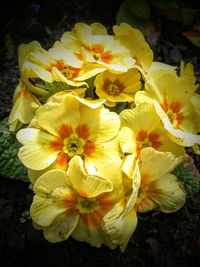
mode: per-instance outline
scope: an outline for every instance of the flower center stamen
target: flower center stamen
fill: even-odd
[[[67,154],[68,154],[69,157],[72,157],[76,155],[82,155],[84,151],[83,146],[84,148],[84,141],[83,139],[78,137],[76,134],[72,134],[69,138],[65,138],[64,142],[63,151]]]
[[[109,84],[107,88],[108,94],[112,95],[116,95],[119,94],[120,90],[119,86],[115,85],[117,84],[112,83],[110,84]]]
[[[90,213],[98,210],[99,206],[98,208],[98,204],[96,200],[97,199],[92,199],[80,198],[77,203],[76,207],[79,211],[81,213]]]

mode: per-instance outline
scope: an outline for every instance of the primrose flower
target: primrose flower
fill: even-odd
[[[124,251],[133,232],[137,225],[137,212],[146,212],[152,210],[158,210],[166,213],[175,212],[181,208],[185,204],[186,194],[176,176],[171,173],[176,166],[181,163],[181,158],[177,158],[172,154],[168,152],[161,152],[149,147],[150,148],[145,148],[141,151],[135,167],[134,173],[132,177],[132,191],[128,197],[124,201],[120,201],[111,211],[107,213],[103,219],[104,230],[110,238],[113,243],[120,246],[122,251]]]
[[[94,72],[94,75],[103,71],[108,70],[115,73],[120,73],[125,72],[134,65],[135,61],[131,56],[129,50],[123,46],[116,40],[111,35],[107,35],[104,27],[100,24],[96,23],[89,25],[82,23],[77,23],[74,27],[71,32],[65,32],[61,38],[61,42],[64,46],[64,47],[73,51],[77,58],[82,60],[86,65],[84,68],[88,71]]]
[[[140,186],[137,200],[136,204],[138,212],[145,212],[149,211],[153,209],[159,210],[166,213],[178,211],[185,203],[186,198],[186,194],[184,190],[177,177],[171,173],[182,161],[182,157],[177,158],[172,154],[168,152],[161,152],[157,151],[152,148],[146,148],[141,151],[139,158],[139,166],[141,178],[141,182]]]
[[[141,92],[137,92],[135,98],[136,105],[146,102],[153,102],[155,106],[156,110],[162,121],[166,130],[167,130],[170,137],[174,142],[183,146],[191,146],[196,143],[200,143],[200,137],[195,134],[199,131],[199,125],[195,111],[191,102],[191,98],[192,98],[196,89],[196,85],[194,83],[194,78],[190,74],[189,79],[187,72],[182,69],[180,73],[180,78],[175,73],[167,71],[160,74],[159,70],[152,72],[152,77],[148,79],[145,85],[145,90]],[[190,70],[192,65],[188,68],[188,63],[185,68]]]
[[[41,105],[37,98],[33,95],[27,90],[25,85],[21,82],[20,82],[17,87],[15,93],[14,100],[14,104],[10,113],[9,116],[8,122],[10,131],[15,131],[19,129],[23,124],[27,124],[31,121],[35,114],[35,112]]]
[[[152,63],[153,59],[153,53],[151,49],[147,43],[146,42],[142,33],[137,29],[133,28],[129,25],[125,23],[121,23],[119,27],[118,25],[113,26],[113,31],[115,35],[115,37],[123,46],[127,47],[130,52],[132,56],[136,61],[136,65],[142,67],[143,70],[146,71],[149,69]]]
[[[35,112],[41,105],[37,98],[33,94],[39,95],[43,95],[46,93],[45,90],[39,88],[31,84],[23,70],[24,65],[31,52],[36,51],[41,48],[40,44],[36,41],[34,41],[27,44],[21,44],[18,49],[18,63],[21,76],[18,84],[15,90],[13,100],[13,105],[12,109],[10,113],[8,122],[10,131],[15,131],[19,129],[23,124],[28,124],[33,117]]]
[[[157,150],[165,152],[169,151],[176,155],[181,155],[185,153],[184,148],[173,142],[169,138],[167,132],[164,127],[152,103],[145,103],[140,105],[133,109],[129,109],[123,110],[120,114],[121,125],[121,129],[119,135],[119,139],[122,151],[125,153],[132,154],[132,153],[137,157],[142,149],[146,147],[152,147]]]
[[[96,78],[95,79],[94,84],[96,88],[96,93],[99,97],[107,100],[106,104],[111,106],[115,106],[116,102],[133,102],[134,100],[135,93],[141,88],[141,84],[140,79],[141,78],[140,74],[138,70],[133,68],[134,69],[129,69],[126,73],[120,74],[115,74],[108,71],[98,74]]]
[[[68,172],[61,170],[52,170],[42,175],[36,182],[33,189],[35,194],[31,207],[30,212],[32,218],[38,229],[42,229],[46,239],[51,242],[58,242],[66,240],[71,235],[74,239],[87,242],[92,246],[99,247],[103,244],[107,245],[112,249],[116,247],[109,239],[103,231],[101,224],[104,216],[112,209],[115,204],[123,195],[123,187],[119,175],[113,181],[96,174],[91,174],[86,171],[82,160],[79,156],[75,156],[70,162],[69,165]],[[110,168],[114,171],[115,175],[119,165],[118,163],[110,166]]]
[[[37,110],[34,121],[35,127],[20,130],[17,134],[18,141],[24,145],[24,146],[20,148],[18,155],[23,164],[28,168],[37,171],[44,170],[49,167],[66,169],[68,164],[68,161],[76,155],[80,155],[84,160],[87,167],[91,165],[95,166],[98,170],[99,166],[103,166],[114,160],[120,159],[120,151],[117,136],[120,124],[119,118],[117,114],[106,109],[102,105],[104,101],[100,100],[87,100],[68,93],[68,94],[61,94],[52,96],[51,101],[49,101]]]
[[[47,82],[51,83],[55,81],[59,81],[71,86],[81,86],[87,84],[84,82],[78,82],[76,78],[80,78],[80,70],[82,65],[82,61],[78,60],[73,54],[70,50],[67,50],[60,46],[59,47],[53,48],[48,51],[41,48],[40,50],[31,53],[28,59],[24,64],[24,73],[26,73],[26,76],[30,78],[39,78]]]

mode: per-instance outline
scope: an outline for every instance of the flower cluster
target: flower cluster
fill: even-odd
[[[199,96],[195,91],[197,87],[192,64],[181,62],[178,72],[176,67],[153,61],[153,53],[140,31],[124,23],[113,26],[113,33],[109,34],[104,26],[98,23],[87,24],[77,23],[72,30],[67,32],[47,51],[36,41],[20,45],[18,52],[21,77],[14,95],[14,103],[9,118],[10,131],[17,131],[17,139],[22,145],[18,154],[20,160],[28,169],[29,179],[33,186],[34,196],[30,211],[35,229],[43,229],[44,237],[51,242],[65,241],[70,235],[76,240],[88,242],[92,246],[99,247],[103,244],[113,249],[119,246],[123,252],[137,225],[137,214],[153,210],[157,210],[168,213],[177,211],[185,204],[186,193],[176,176],[171,171],[184,161],[185,147],[191,147],[198,153],[200,122]]]

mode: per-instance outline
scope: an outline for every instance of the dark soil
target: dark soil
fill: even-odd
[[[178,212],[173,214],[165,214],[157,212],[152,212],[139,216],[139,222],[136,230],[124,254],[122,254],[119,249],[112,251],[105,247],[99,249],[93,248],[85,243],[78,242],[70,238],[65,242],[57,244],[51,244],[44,240],[41,232],[34,229],[28,214],[23,213],[29,210],[33,194],[29,188],[29,184],[0,177],[0,266],[4,267],[19,266],[28,266],[32,267],[49,266],[85,266],[89,267],[98,266],[130,266],[141,267],[145,266],[166,267],[192,267],[200,266],[200,193],[187,201],[186,205]],[[36,39],[42,43],[45,48],[49,48],[55,40],[59,38],[65,30],[71,29],[76,22],[80,21],[88,23],[99,21],[110,29],[115,22],[115,16],[121,2],[120,0],[114,1],[83,1],[79,0],[69,1],[60,0],[54,1],[19,1],[14,6],[12,0],[7,0],[7,4],[0,10],[4,11],[0,17],[1,29],[0,52],[0,117],[2,118],[8,114],[12,105],[12,96],[19,78],[19,72],[17,64],[17,46],[21,43]],[[160,22],[156,26],[153,33],[147,37],[155,53],[155,59],[170,64],[178,65],[181,58],[194,64],[195,72],[198,81],[200,81],[200,51],[180,34],[183,29],[181,23],[165,21],[160,18],[155,18]],[[193,156],[196,166],[200,169],[199,157]],[[152,41],[155,36],[155,29],[157,36],[156,42]]]

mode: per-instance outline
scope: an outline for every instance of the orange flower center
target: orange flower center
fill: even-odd
[[[71,158],[76,155],[80,155],[83,159],[85,156],[89,156],[91,155],[95,152],[96,148],[95,144],[89,140],[89,129],[87,125],[86,124],[82,124],[78,126],[74,131],[72,127],[66,124],[61,125],[61,126],[59,130],[59,136],[55,140],[50,143],[51,148],[55,151],[58,151],[57,163],[58,165],[63,167],[67,165],[67,163],[70,159]]]
[[[142,212],[147,211],[154,209],[156,204],[153,202],[154,196],[159,196],[163,192],[152,183],[150,183],[147,181],[151,178],[147,175],[142,175],[141,178],[141,186],[138,193],[138,196],[136,204],[138,210]]]
[[[76,78],[77,77],[78,77],[80,70],[79,68],[76,68],[69,65],[65,64],[63,60],[57,60],[59,61],[55,61],[57,62],[53,64],[46,70],[51,71],[53,67],[56,67],[68,80],[72,80]]]
[[[104,51],[104,46],[101,44],[94,44],[90,47],[85,48],[92,54],[93,58],[97,61],[101,61],[108,64],[111,62],[112,58],[112,56],[111,51]]]
[[[94,198],[85,197],[76,193],[77,192],[72,192],[74,193],[69,194],[64,197],[64,201],[66,202],[66,207],[68,208],[66,212],[69,215],[75,215],[79,214],[80,218],[83,222],[83,223],[89,227],[93,227],[98,226],[101,224],[102,220],[106,213],[110,211],[113,208],[115,204],[111,197],[111,194],[107,193],[100,194],[100,195]]]
[[[170,121],[173,125],[174,127],[179,128],[179,127],[182,122],[184,118],[184,116],[182,112],[181,111],[181,103],[177,101],[178,102],[173,102],[170,104],[168,104],[165,100],[161,105],[162,108],[166,114],[167,114]]]
[[[117,79],[114,81],[113,82],[108,79],[105,79],[103,87],[103,91],[107,93],[108,95],[115,96],[119,95],[123,90],[124,89],[124,85]]]
[[[136,137],[137,144],[136,145],[136,150],[137,154],[139,154],[142,148],[148,147],[152,147],[156,149],[158,149],[162,144],[162,142],[160,140],[160,135],[156,133],[152,132],[149,133],[145,130],[141,129],[138,133]]]

